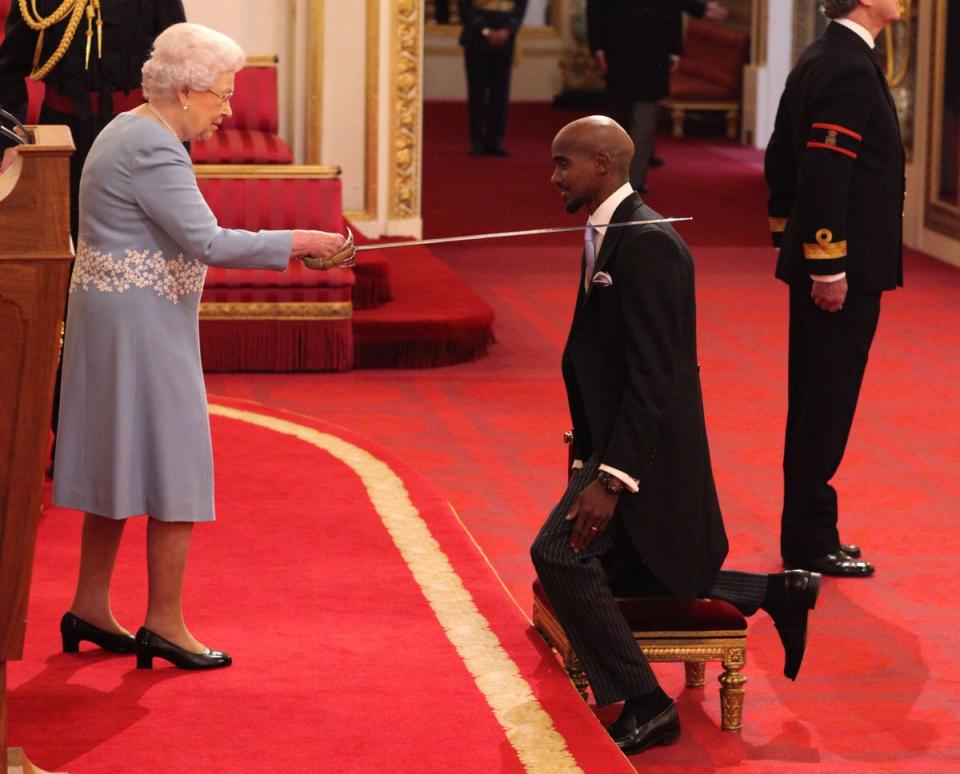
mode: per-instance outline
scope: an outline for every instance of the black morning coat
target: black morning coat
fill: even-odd
[[[592,53],[602,49],[608,66],[606,81],[607,93],[615,99],[650,102],[659,100],[669,93],[670,56],[682,52],[681,11],[703,17],[706,3],[696,0],[587,0],[587,26],[589,46]]]
[[[644,563],[663,586],[680,597],[691,598],[705,594],[713,583],[728,549],[709,456],[696,346],[696,319],[693,260],[687,247],[669,223],[607,230],[594,269],[608,274],[612,282],[608,287],[593,283],[585,294],[582,275],[574,317],[561,364],[573,423],[575,457],[584,460],[597,453],[601,462],[639,479],[639,493],[621,493],[616,511]],[[611,222],[660,218],[635,192],[617,207]]]
[[[902,219],[905,188],[903,147],[897,116],[884,73],[869,45],[853,31],[834,22],[804,52],[788,78],[765,159],[765,174],[770,193],[768,210],[774,243],[781,247],[775,276],[800,288],[810,285],[810,275],[830,275],[846,271],[850,292],[878,292],[902,285]]]

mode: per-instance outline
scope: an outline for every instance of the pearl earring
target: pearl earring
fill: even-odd
[[[182,106],[184,111],[186,111],[189,109],[189,105],[186,103]]]

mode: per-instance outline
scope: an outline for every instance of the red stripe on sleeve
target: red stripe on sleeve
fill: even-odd
[[[848,156],[853,159],[857,159],[857,154],[854,152],[835,145],[831,145],[824,143],[809,141],[805,144],[807,148],[821,148],[836,151]]]

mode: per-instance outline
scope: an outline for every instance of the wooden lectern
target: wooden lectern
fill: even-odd
[[[40,513],[44,470],[48,446],[54,379],[59,354],[62,319],[73,252],[70,236],[68,165],[74,147],[69,130],[61,125],[32,127],[34,143],[20,146],[14,163],[0,177],[0,773],[8,772],[6,729],[6,661],[22,658],[37,525]],[[18,750],[8,761],[27,772],[35,770]]]

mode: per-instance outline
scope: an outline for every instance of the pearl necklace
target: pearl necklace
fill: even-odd
[[[147,107],[157,118],[166,129],[177,138],[178,142],[180,140],[180,136],[173,126],[169,119],[161,112],[148,102]]]

